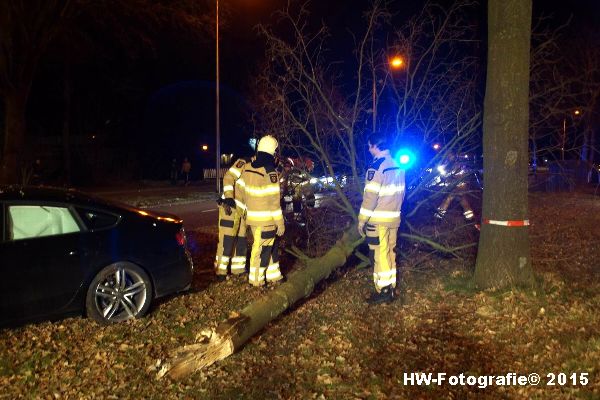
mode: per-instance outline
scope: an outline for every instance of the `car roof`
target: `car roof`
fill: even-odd
[[[52,187],[40,186],[4,185],[0,185],[0,201],[12,201],[16,200],[27,201],[58,202],[63,202],[85,206],[109,208],[132,211],[136,209],[127,205],[95,197],[73,189],[68,189]]]
[[[128,213],[156,218],[173,222],[181,223],[183,221],[179,217],[168,213],[143,210],[124,203],[93,196],[73,189],[68,189],[45,186],[0,185],[0,201],[25,201],[66,203],[78,206],[104,209],[106,211],[117,213],[119,214]]]

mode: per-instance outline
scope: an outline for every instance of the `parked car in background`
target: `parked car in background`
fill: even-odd
[[[193,264],[186,246],[186,238],[181,218],[171,215],[153,213],[132,207],[89,196],[78,191],[39,187],[0,186],[0,274],[0,326],[61,317],[83,313],[103,324],[123,321],[146,314],[153,299],[188,289],[192,281]]]

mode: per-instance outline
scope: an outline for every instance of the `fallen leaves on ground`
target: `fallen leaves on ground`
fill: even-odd
[[[401,298],[390,305],[368,306],[364,301],[371,291],[372,279],[370,268],[358,270],[348,267],[320,286],[317,292],[255,336],[240,351],[222,361],[181,381],[155,380],[156,373],[174,348],[194,342],[197,334],[216,325],[228,315],[261,296],[261,291],[250,287],[241,276],[216,283],[211,271],[216,245],[216,229],[210,226],[189,235],[197,268],[192,292],[157,301],[148,317],[104,328],[83,317],[0,330],[0,399],[33,398],[48,399],[233,398],[337,399],[466,398],[598,398],[600,394],[600,279],[599,258],[600,228],[600,198],[582,194],[535,194],[531,200],[531,243],[533,264],[540,282],[536,291],[474,291],[469,281],[473,260],[439,259],[432,255],[417,268],[404,273]],[[405,386],[403,374],[412,372],[483,375],[540,373],[543,383],[538,386],[492,386],[485,388],[449,385]],[[589,373],[589,384],[546,386],[546,373]]]

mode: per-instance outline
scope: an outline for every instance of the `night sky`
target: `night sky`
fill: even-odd
[[[122,160],[121,169],[135,169],[130,172],[136,178],[162,178],[167,176],[171,158],[190,157],[197,173],[201,166],[214,164],[214,98],[215,90],[214,37],[206,36],[202,43],[172,38],[167,32],[152,50],[142,49],[126,61],[117,58],[106,60],[92,50],[72,66],[72,134],[95,149],[100,141]],[[224,12],[221,30],[221,90],[222,152],[238,154],[247,152],[246,140],[253,134],[247,92],[265,51],[255,28],[256,24],[274,24],[273,13],[286,4],[286,0],[220,0]],[[64,73],[60,56],[50,54],[42,62],[33,88],[29,109],[29,131],[43,147],[56,142],[62,129],[63,97],[62,77]],[[341,60],[353,56],[350,32],[361,26],[362,16],[370,1],[314,1],[308,5],[315,24],[323,22],[331,27],[333,53]],[[582,29],[593,29],[600,24],[600,0],[553,1],[534,0],[534,16],[551,15],[556,26],[574,15],[569,35]],[[423,1],[396,1],[389,4],[394,24],[400,25],[422,7]],[[84,151],[79,156],[80,171],[110,162],[110,156],[104,156],[95,150],[89,154]],[[201,144],[209,145],[209,152],[200,151]],[[474,18],[485,19],[484,11]],[[91,177],[82,175],[80,179],[85,180]],[[481,24],[484,33],[485,20]]]
[[[231,95],[242,96],[249,81],[253,79],[253,73],[262,54],[263,49],[253,26],[259,23],[272,25],[274,12],[285,5],[286,1],[278,0],[259,1],[253,0],[237,0],[236,4],[240,5],[238,12],[232,11],[230,15],[229,27],[222,30],[221,61],[222,83]],[[322,21],[331,28],[331,47],[341,60],[354,57],[352,53],[354,48],[350,35],[358,26],[360,30],[364,26],[363,14],[372,1],[364,0],[345,1],[341,0],[329,0],[308,2],[315,25]],[[600,23],[600,0],[555,1],[551,0],[534,0],[534,18],[542,15],[551,16],[555,26],[562,24],[572,15],[572,33],[583,27],[597,27]],[[389,9],[392,13],[394,23],[400,25],[421,9],[424,1],[396,1],[391,3]],[[225,127],[227,133],[234,135],[239,134],[248,135],[252,132],[242,132],[235,126]],[[485,9],[481,13],[477,18],[485,18]],[[224,151],[228,152],[230,148],[226,142]],[[238,121],[240,128],[247,121]],[[451,3],[451,0],[445,0],[437,3]],[[485,29],[485,21],[481,22],[482,29]],[[209,129],[209,136],[215,129]],[[238,150],[234,146],[231,151]]]

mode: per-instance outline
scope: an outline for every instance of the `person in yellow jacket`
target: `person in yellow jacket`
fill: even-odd
[[[393,301],[394,295],[394,289],[396,285],[396,260],[395,249],[398,229],[400,225],[401,215],[401,208],[405,192],[405,172],[390,155],[389,144],[384,136],[380,134],[373,134],[368,138],[369,152],[374,158],[367,170],[363,199],[358,218],[358,230],[361,235],[365,236],[370,250],[370,256],[374,269],[374,277],[375,291],[367,302],[375,304]]]
[[[441,219],[445,217],[448,210],[454,199],[458,199],[463,211],[464,220],[468,223],[474,220],[474,212],[468,199],[469,187],[467,177],[472,173],[461,159],[453,153],[449,151],[448,156],[449,166],[444,167],[441,172],[444,178],[446,186],[450,187],[450,192],[437,209],[436,213],[434,214],[436,218]]]
[[[232,166],[228,169],[223,178],[223,193],[221,197],[217,202],[219,205],[219,221],[218,225],[219,239],[215,261],[215,269],[218,279],[223,281],[228,274],[229,265],[233,275],[240,275],[245,273],[246,263],[247,244],[246,237],[246,222],[243,216],[245,207],[241,199],[241,193],[236,187],[244,166],[252,160],[249,157],[236,160]]]
[[[282,236],[285,231],[284,221],[280,201],[280,192],[279,177],[276,171],[274,155],[279,143],[273,136],[268,135],[261,138],[258,144],[256,157],[254,161],[245,165],[237,184],[242,194],[243,203],[246,208],[246,224],[250,227],[253,237],[253,243],[250,259],[249,283],[254,286],[264,286],[265,282],[272,283],[283,280],[279,265],[279,251],[276,236]]]

